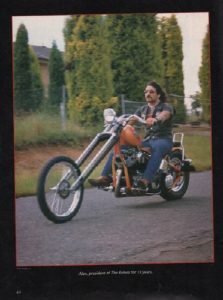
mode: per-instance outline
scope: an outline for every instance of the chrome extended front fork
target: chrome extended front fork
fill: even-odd
[[[81,155],[76,161],[77,165],[80,167],[92,153],[93,151],[99,143],[105,139],[109,139],[107,141],[95,156],[84,169],[80,175],[72,185],[70,189],[72,191],[73,191],[77,190],[80,186],[88,177],[95,168],[103,159],[112,148],[114,146],[118,139],[116,134],[114,133],[108,133],[103,132],[96,135],[96,136]]]

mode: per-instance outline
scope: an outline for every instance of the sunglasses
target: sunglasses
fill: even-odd
[[[148,93],[153,94],[157,92],[154,90],[146,90],[145,89],[144,94]]]

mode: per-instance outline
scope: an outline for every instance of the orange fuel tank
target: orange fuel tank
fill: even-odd
[[[141,142],[141,138],[137,135],[135,130],[133,126],[130,125],[126,125],[123,129],[120,136],[120,143],[121,145],[138,146]]]

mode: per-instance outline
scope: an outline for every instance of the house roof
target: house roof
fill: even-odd
[[[49,48],[45,46],[39,46],[31,45],[31,46],[35,53],[38,59],[49,60],[49,59],[51,48]]]

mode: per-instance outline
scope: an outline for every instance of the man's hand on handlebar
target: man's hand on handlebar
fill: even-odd
[[[151,127],[152,126],[156,123],[157,123],[157,119],[152,117],[150,117],[146,119],[146,122],[147,126]]]

